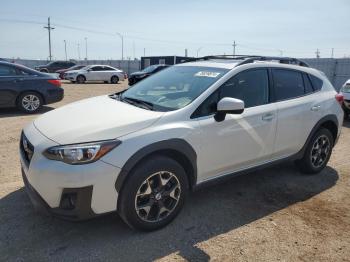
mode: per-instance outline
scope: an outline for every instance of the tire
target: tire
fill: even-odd
[[[26,113],[32,114],[38,112],[41,108],[43,104],[43,99],[41,95],[35,92],[25,92],[20,95],[17,100],[17,107],[22,111]]]
[[[315,174],[321,172],[327,164],[331,155],[334,144],[334,140],[332,135],[330,131],[325,128],[321,128],[315,133],[309,142],[307,146],[302,159],[296,161],[296,164],[299,168],[302,173],[311,174]]]
[[[118,208],[118,212],[121,217],[131,228],[146,231],[150,231],[159,229],[170,223],[179,213],[183,206],[189,190],[188,178],[183,167],[176,161],[170,158],[161,156],[152,156],[143,161],[134,168],[129,175],[129,177],[122,187],[119,197]]]
[[[78,75],[76,79],[76,83],[79,84],[84,84],[86,80],[85,76],[83,75]]]
[[[118,76],[112,76],[110,82],[112,84],[116,84],[120,81],[119,80]]]

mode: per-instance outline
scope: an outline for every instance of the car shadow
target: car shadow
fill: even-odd
[[[23,116],[38,115],[48,112],[54,109],[56,109],[55,108],[48,106],[43,106],[37,113],[33,114],[28,114],[23,112],[16,108],[1,108],[0,111],[0,118],[11,117]]]
[[[346,119],[345,119],[343,123],[343,127],[350,128],[350,120]]]
[[[158,231],[146,233],[134,231],[128,228],[116,214],[108,215],[84,222],[68,222],[56,218],[44,216],[35,212],[23,188],[17,190],[7,195],[0,200],[0,229],[0,260],[34,260],[39,257],[43,260],[63,260],[140,261],[151,261],[175,253],[190,261],[210,261],[210,256],[197,247],[199,243],[236,229],[253,222],[294,204],[308,199],[334,186],[338,179],[337,171],[329,167],[325,168],[320,174],[312,176],[301,175],[292,164],[287,163],[239,177],[232,178],[224,183],[205,188],[191,194],[184,208],[178,217],[168,226]]]

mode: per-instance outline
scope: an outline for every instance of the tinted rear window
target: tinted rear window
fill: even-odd
[[[277,101],[295,98],[304,95],[304,87],[303,82],[302,73],[297,71],[281,69],[273,69],[273,76],[275,93],[275,97]]]
[[[321,89],[323,85],[323,81],[320,79],[312,75],[309,75],[311,81],[314,89],[314,91],[318,91],[321,90]]]

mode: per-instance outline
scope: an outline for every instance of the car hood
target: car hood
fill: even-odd
[[[122,102],[113,99],[108,96],[101,96],[79,101],[62,107],[44,114],[34,121],[35,127],[45,136],[59,144],[69,144],[114,139],[119,137],[148,127],[160,118],[164,113],[147,110]]]

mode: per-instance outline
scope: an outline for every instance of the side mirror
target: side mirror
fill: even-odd
[[[244,109],[244,101],[243,101],[239,99],[227,97],[224,97],[218,102],[217,107],[217,112],[215,116],[215,120],[219,122],[223,121],[225,118],[226,114],[239,114],[243,113]]]
[[[92,69],[90,68],[85,71],[89,72],[93,70]]]

